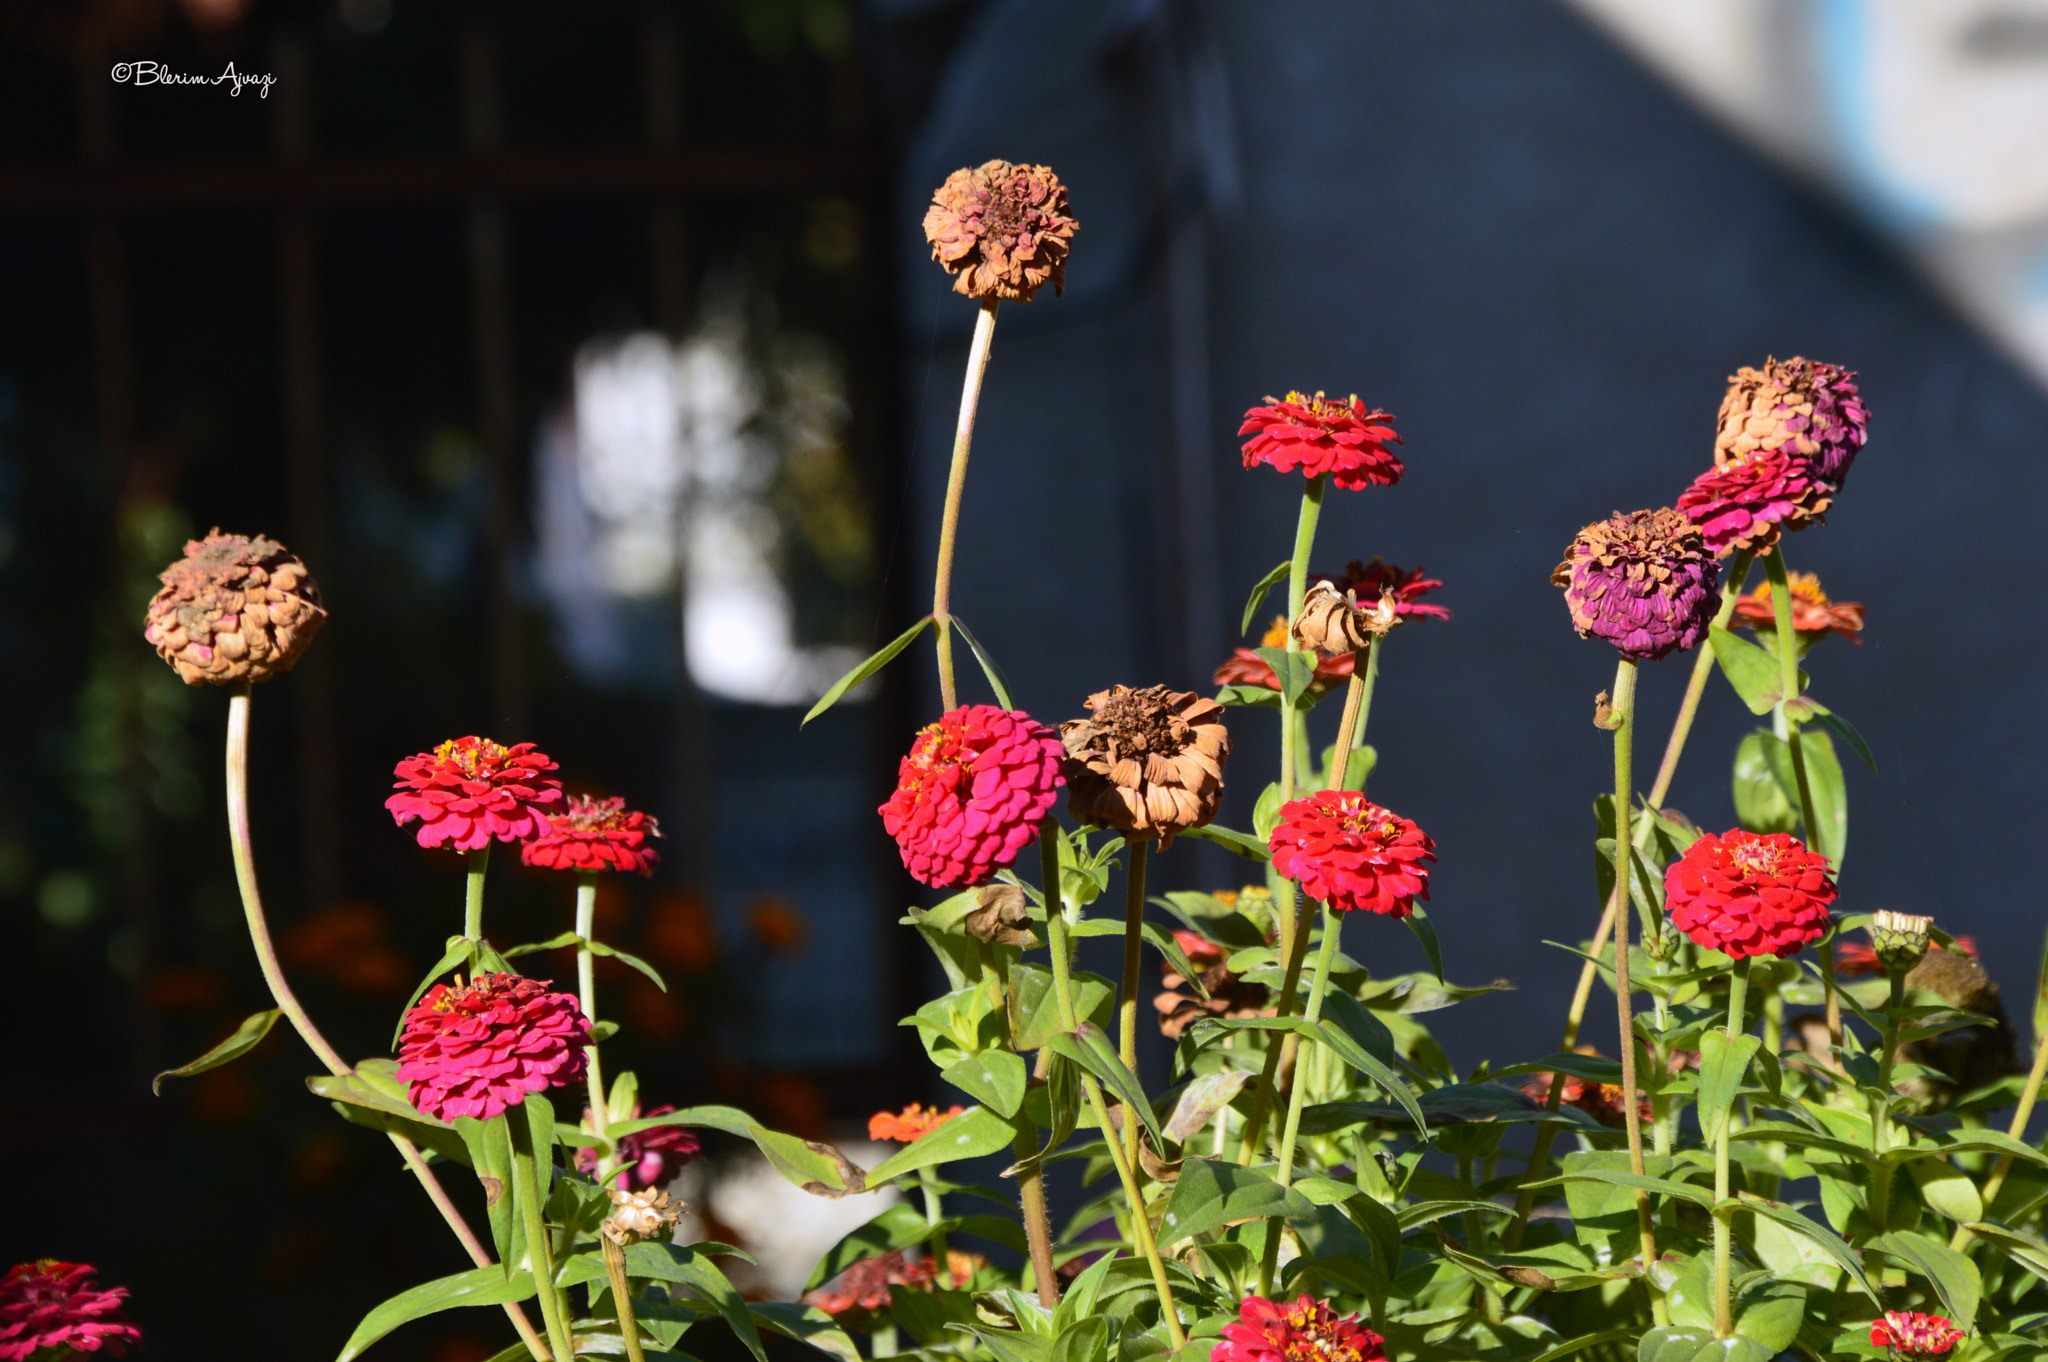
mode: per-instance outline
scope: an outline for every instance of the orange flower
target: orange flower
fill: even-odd
[[[1822,589],[1816,573],[1791,572],[1787,575],[1794,630],[1811,641],[1828,631],[1838,634],[1861,646],[1856,636],[1864,627],[1864,608],[1859,602],[1833,602]],[[1775,629],[1775,612],[1767,581],[1737,600],[1734,617],[1743,625],[1757,632]]]
[[[964,1108],[956,1105],[943,1112],[925,1108],[919,1103],[912,1103],[898,1114],[885,1111],[875,1113],[870,1119],[868,1129],[870,1139],[910,1143],[922,1137],[941,1124],[963,1114]]]

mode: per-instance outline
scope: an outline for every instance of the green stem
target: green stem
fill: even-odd
[[[1351,750],[1356,750],[1364,746],[1379,667],[1379,660],[1382,649],[1386,646],[1388,635],[1375,639],[1362,661],[1366,669],[1362,687],[1359,709],[1352,735],[1350,746]],[[1362,779],[1359,789],[1363,792],[1365,783]],[[1354,674],[1358,665],[1354,662]]]
[[[1897,1012],[1904,1002],[1904,971],[1889,970],[1889,995],[1881,1031],[1878,1094],[1871,1111],[1872,1147],[1868,1209],[1871,1237],[1882,1235],[1888,1229],[1891,1171],[1884,1160],[1890,1145],[1890,1115],[1899,1026]],[[1881,1252],[1866,1243],[1863,1249],[1867,1271],[1881,1298],[1883,1288],[1883,1270]]]
[[[1730,1196],[1730,1137],[1734,1123],[1731,1113],[1722,1120],[1714,1142],[1714,1197],[1717,1209],[1712,1214],[1713,1254],[1715,1291],[1715,1329],[1717,1337],[1726,1338],[1733,1334],[1731,1257],[1733,1208],[1724,1208]],[[1728,1010],[1725,1031],[1731,1043],[1746,1032],[1745,1005],[1752,958],[1744,957],[1731,972]]]
[[[593,938],[596,891],[596,877],[592,873],[578,876],[575,929],[580,940],[577,959],[580,1004],[586,1020],[594,1027],[597,1022],[594,985],[594,953],[589,944]],[[594,1045],[587,1048],[587,1080],[593,1133],[601,1135],[610,1125],[606,1093],[601,1074],[598,1048]],[[601,1170],[601,1175],[610,1171],[607,1167]]]
[[[1831,851],[1824,845],[1811,789],[1799,719],[1794,716],[1790,702],[1799,696],[1798,641],[1793,619],[1782,542],[1763,560],[1773,605],[1783,700],[1780,709],[1794,771],[1803,829],[1809,848],[1826,856]],[[1833,1051],[1843,1044],[1841,1007],[1831,932],[1819,951],[1824,988],[1826,1021],[1831,1051],[1825,1062],[1833,1062]]]
[[[933,594],[932,617],[937,626],[937,657],[943,710],[950,711],[958,705],[951,642],[950,590],[961,505],[979,399],[989,359],[998,304],[996,299],[983,299],[968,357],[945,498]]]
[[[637,1321],[631,1301],[630,1283],[627,1273],[623,1248],[608,1236],[601,1235],[602,1252],[610,1283],[621,1333],[629,1362],[645,1362]]]
[[[2033,1064],[2008,1130],[2009,1138],[2023,1140],[2032,1113],[2048,1073],[2048,1029],[2044,1029],[2037,1042]],[[2012,1166],[2014,1156],[2008,1153],[2000,1155],[1982,1192],[1982,1202],[1988,1219],[1993,1204]],[[1975,1237],[1967,1228],[1959,1228],[1950,1244],[1959,1251],[1967,1249]]]
[[[1694,667],[1655,780],[1647,800],[1649,807],[1661,809],[1674,777],[1708,679],[1716,665],[1711,647],[1702,645],[1696,651]],[[1753,559],[1752,551],[1742,550],[1732,556],[1722,583],[1722,596],[1714,622],[1715,627],[1726,628],[1747,580]]]
[[[319,1060],[337,1077],[353,1071],[324,1037],[297,998],[282,969],[268,925],[255,870],[249,812],[248,754],[250,731],[251,684],[245,680],[236,684],[230,696],[225,752],[225,785],[232,860],[248,929],[263,978],[279,1008]],[[390,1133],[389,1138],[476,1267],[490,1266],[494,1262],[414,1143],[403,1136]],[[550,1362],[550,1352],[518,1303],[504,1306],[507,1317],[537,1362]]]
[[[1123,967],[1119,1022],[1119,1058],[1135,1074],[1138,1070],[1137,1040],[1138,998],[1141,983],[1145,884],[1149,845],[1147,840],[1129,843],[1129,862],[1127,868]],[[1138,1151],[1138,1127],[1136,1122],[1127,1121],[1124,1133],[1126,1157],[1136,1163]]]
[[[1176,1351],[1187,1342],[1162,1258],[1160,1254],[1132,1162],[1126,1158],[1099,1085],[1092,1074],[1082,1067],[1079,1072],[1083,1089],[1130,1206],[1133,1241],[1149,1265],[1160,1303],[1161,1315]],[[1049,836],[1041,835],[1042,878],[1055,996],[1063,1030],[1073,1034],[1080,1026],[1071,981],[1071,950],[1060,883],[1058,853]],[[1128,1122],[1136,1123],[1135,1114],[1126,1113]]]
[[[1322,914],[1323,933],[1303,1018],[1306,1025],[1312,1028],[1319,1023],[1341,930],[1342,916],[1325,905]],[[1306,1091],[1310,1086],[1298,1063],[1289,1084],[1288,1105],[1279,1150],[1275,1179],[1283,1189],[1290,1184]],[[1268,1221],[1260,1272],[1260,1295],[1270,1297],[1284,1222],[1280,1216]]]
[[[1615,902],[1614,942],[1619,1054],[1622,1076],[1623,1112],[1632,1173],[1645,1176],[1636,1066],[1628,932],[1628,887],[1631,875],[1632,738],[1638,665],[1634,659],[1623,656],[1618,665],[1611,708],[1614,739],[1614,847]],[[1657,1324],[1665,1323],[1662,1297],[1650,1272],[1658,1260],[1651,1206],[1648,1190],[1638,1187],[1635,1198],[1645,1286]]]
[[[481,942],[483,938],[482,919],[485,875],[490,853],[490,845],[488,841],[483,847],[467,853],[465,858],[467,874],[464,935],[470,942]]]
[[[941,1198],[934,1171],[930,1166],[919,1169],[919,1181],[926,1213],[927,1223],[931,1230],[928,1240],[928,1251],[931,1256],[936,1280],[943,1289],[949,1272],[948,1250],[944,1231],[939,1227],[943,1218]]]
[[[574,1347],[566,1322],[545,1221],[545,1203],[537,1173],[535,1149],[527,1113],[521,1105],[504,1114],[511,1140],[520,1207],[525,1225],[529,1259],[547,1335],[557,1359],[573,1359]]]

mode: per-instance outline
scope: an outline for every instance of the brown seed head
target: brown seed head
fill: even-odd
[[[327,617],[318,589],[303,563],[274,540],[224,534],[216,527],[203,540],[187,541],[184,557],[159,574],[163,585],[147,607],[145,637],[188,685],[214,685],[267,680],[290,669]]]
[[[976,168],[956,170],[936,192],[923,224],[935,260],[955,276],[954,291],[977,299],[1029,302],[1038,288],[1049,283],[1062,294],[1067,253],[1077,224],[1067,211],[1067,191],[1051,168],[992,160]]]
[[[1157,838],[1163,851],[1178,831],[1208,824],[1217,814],[1230,742],[1220,705],[1193,692],[1170,692],[1164,685],[1138,689],[1118,685],[1088,697],[1091,718],[1070,720],[1061,725],[1070,811],[1082,822]]]
[[[614,1187],[608,1189],[615,1208],[601,1227],[604,1236],[623,1246],[664,1235],[678,1224],[683,1209],[680,1203],[673,1202],[666,1191],[652,1189],[636,1191]]]

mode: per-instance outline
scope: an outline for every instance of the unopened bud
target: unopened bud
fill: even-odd
[[[615,1207],[601,1228],[605,1237],[622,1246],[643,1240],[664,1236],[680,1222],[683,1206],[672,1201],[666,1192],[659,1190],[629,1191],[614,1187],[608,1190]]]
[[[1918,965],[1928,952],[1931,917],[1910,915],[1889,910],[1880,910],[1873,914],[1867,930],[1877,957],[1890,973],[1902,975]]]

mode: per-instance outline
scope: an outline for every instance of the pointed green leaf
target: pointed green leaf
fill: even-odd
[[[1768,714],[1784,699],[1780,663],[1759,646],[1738,637],[1723,627],[1717,625],[1710,628],[1710,645],[1722,672],[1752,713],[1760,716]]]
[[[1314,1215],[1314,1206],[1298,1192],[1283,1187],[1266,1176],[1222,1159],[1190,1158],[1184,1160],[1159,1232],[1159,1246],[1163,1249],[1183,1240],[1219,1229],[1236,1222],[1271,1216],[1308,1217]]]
[[[830,708],[847,692],[876,673],[915,640],[932,622],[932,616],[926,615],[885,646],[859,664],[833,684],[805,716],[799,727],[805,725]]]
[[[1965,1331],[1972,1329],[1981,1294],[1982,1284],[1978,1268],[1962,1253],[1927,1235],[1912,1231],[1893,1231],[1874,1238],[1870,1244],[1931,1283],[1942,1301],[1950,1318]]]
[[[1205,1128],[1220,1110],[1227,1105],[1254,1075],[1246,1069],[1226,1068],[1196,1077],[1184,1088],[1164,1128],[1167,1139],[1182,1144]]]
[[[1254,586],[1245,606],[1240,631],[1241,636],[1248,634],[1256,617],[1272,589],[1288,578],[1291,570],[1291,561],[1282,561],[1271,570]]]
[[[1216,824],[1186,828],[1178,835],[1211,842],[1243,858],[1257,862],[1268,862],[1271,858],[1267,843],[1246,834]]]
[[[1296,706],[1315,678],[1315,658],[1313,653],[1272,647],[1260,647],[1254,651],[1273,668],[1273,672],[1280,683],[1284,705]]]
[[[1127,1120],[1135,1114],[1151,1136],[1156,1150],[1164,1150],[1164,1136],[1138,1079],[1121,1061],[1114,1046],[1102,1029],[1084,1021],[1075,1031],[1058,1033],[1048,1041],[1053,1050],[1080,1065],[1101,1080],[1124,1106]]]
[[[370,1346],[404,1324],[445,1310],[462,1307],[497,1306],[523,1301],[535,1295],[534,1281],[530,1273],[521,1270],[507,1275],[499,1265],[490,1265],[434,1280],[400,1293],[374,1308],[357,1327],[338,1356],[337,1362],[350,1362]]]
[[[1006,1121],[985,1107],[974,1107],[936,1127],[883,1162],[866,1175],[867,1187],[874,1188],[902,1175],[942,1163],[980,1157],[1010,1148],[1015,1140],[1016,1130]]]
[[[179,1067],[158,1073],[152,1081],[152,1093],[160,1096],[162,1080],[169,1077],[189,1077],[223,1066],[251,1050],[265,1039],[283,1013],[279,1010],[271,1009],[251,1015],[242,1022],[232,1034],[198,1058]]]
[[[1883,1308],[1859,1258],[1846,1242],[1826,1227],[1779,1203],[1745,1193],[1739,1197],[1740,1208],[1769,1219],[1818,1245],[1836,1263],[1844,1269],[1852,1280],[1879,1309]]]
[[[1422,948],[1432,973],[1439,983],[1444,982],[1441,945],[1437,933],[1424,908],[1418,903],[1411,907],[1410,915],[1403,919],[1404,924],[1412,933]]]
[[[1841,739],[1874,776],[1878,772],[1871,750],[1859,732],[1843,717],[1823,707],[1816,706],[1817,712],[1816,721],[1836,737]]]
[[[1001,669],[968,628],[964,620],[955,615],[950,618],[952,626],[968,644],[1003,710],[1015,710],[1007,680]]]
[[[662,977],[651,965],[638,957],[594,939],[587,942],[593,954],[614,959],[634,969],[650,980],[663,992],[669,991]]]
[[[680,1244],[648,1241],[629,1246],[626,1250],[628,1275],[687,1283],[711,1303],[757,1362],[768,1362],[749,1307],[723,1273],[706,1256]]]
[[[1772,734],[1758,729],[1746,735],[1738,743],[1732,774],[1732,793],[1738,824],[1745,830],[1758,833],[1790,833],[1798,826],[1799,815],[1794,796],[1789,796],[1774,775],[1765,747],[1778,741]]]
[[[568,930],[544,941],[520,944],[502,951],[502,957],[506,959],[518,958],[530,954],[559,949],[580,944],[585,939],[573,930]]]
[[[867,1190],[863,1171],[834,1146],[753,1125],[746,1132],[774,1168],[793,1184],[814,1195],[833,1198],[860,1193]]]
[[[795,1302],[749,1302],[747,1307],[757,1323],[780,1335],[808,1344],[840,1362],[862,1362],[861,1356],[851,1339],[832,1317],[818,1307]]]
[[[1025,1096],[1029,1075],[1023,1059],[1008,1050],[987,1050],[956,1061],[941,1072],[943,1078],[1007,1120],[1016,1116]]]
[[[1701,1036],[1701,1066],[1697,1103],[1704,1139],[1710,1143],[1716,1140],[1730,1118],[1734,1103],[1751,1061],[1761,1047],[1761,1039],[1747,1034],[1730,1038],[1723,1030],[1713,1030]]]

